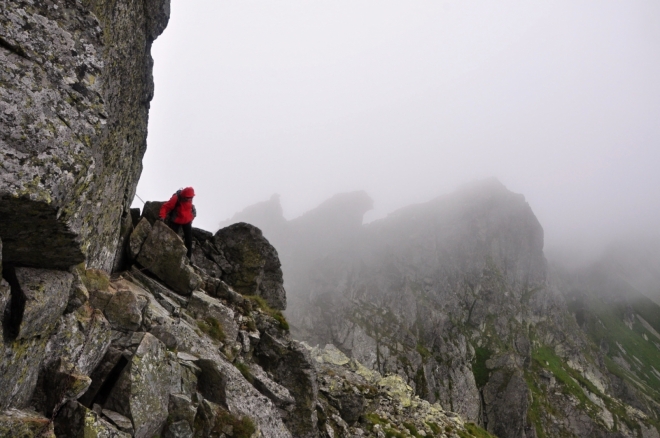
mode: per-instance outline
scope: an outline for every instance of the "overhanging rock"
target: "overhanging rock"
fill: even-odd
[[[36,267],[64,269],[87,259],[90,266],[110,270],[114,261],[122,216],[127,214],[141,170],[141,160],[146,148],[147,123],[149,103],[153,95],[151,44],[166,25],[169,14],[169,0],[96,2],[86,1],[41,2],[14,0],[0,0],[0,237],[4,243],[4,258],[6,262]]]

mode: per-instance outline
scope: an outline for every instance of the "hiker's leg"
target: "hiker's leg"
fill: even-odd
[[[187,256],[190,260],[191,259],[192,253],[192,222],[190,222],[190,223],[182,225],[184,236],[184,242],[187,249]]]
[[[181,227],[181,225],[173,222],[169,222],[168,224],[171,229],[177,234],[178,234]]]

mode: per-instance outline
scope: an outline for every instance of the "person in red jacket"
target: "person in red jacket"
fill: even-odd
[[[187,257],[191,260],[192,250],[192,222],[196,215],[196,210],[192,202],[195,193],[193,187],[187,187],[176,192],[169,201],[165,202],[161,207],[159,215],[160,219],[165,221],[177,234],[182,227],[184,235],[184,242],[187,249]]]

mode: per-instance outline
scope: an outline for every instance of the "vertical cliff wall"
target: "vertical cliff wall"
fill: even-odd
[[[169,18],[169,0],[82,0],[0,0],[0,237],[3,242],[3,260],[8,263],[45,268],[66,268],[87,259],[88,266],[111,270],[114,262],[122,216],[127,214],[141,170],[141,160],[146,148],[148,112],[153,93],[151,44],[164,29]]]

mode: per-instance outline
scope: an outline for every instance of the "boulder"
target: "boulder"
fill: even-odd
[[[167,427],[163,436],[165,438],[193,438],[193,432],[191,428],[190,423],[184,420],[180,420],[182,421],[175,422],[171,424]]]
[[[133,420],[135,438],[150,438],[161,430],[166,421],[168,413],[169,393],[180,393],[181,373],[179,365],[168,353],[163,343],[151,334],[146,333],[128,364],[124,368],[117,382],[111,391],[106,402],[103,407],[117,412]]]
[[[131,234],[128,243],[127,250],[130,261],[132,261],[136,259],[145,241],[151,232],[152,226],[146,218],[142,218]]]
[[[295,404],[295,400],[287,389],[270,379],[266,374],[261,367],[255,364],[251,364],[249,367],[250,378],[254,387],[260,392],[267,397],[281,410],[288,412],[292,411]]]
[[[117,427],[120,431],[128,433],[132,435],[134,431],[133,430],[133,425],[131,420],[116,412],[107,409],[103,409],[102,413],[111,423]]]
[[[297,437],[311,437],[316,436],[317,424],[317,414],[316,410],[318,389],[316,370],[309,351],[300,342],[281,340],[276,338],[267,333],[263,333],[256,351],[258,361],[262,368],[271,375],[276,382],[288,390],[295,400],[295,405],[291,414],[285,419],[285,423],[293,435]]]
[[[69,272],[28,268],[14,268],[9,275],[13,284],[8,325],[9,325],[9,337],[16,339],[26,339],[37,336],[47,336],[52,330],[67,306],[73,276]]]
[[[105,315],[112,327],[118,330],[129,331],[138,331],[142,322],[142,310],[147,303],[146,300],[139,300],[137,294],[131,290],[127,289],[121,289],[114,293],[103,310]]]
[[[164,202],[160,201],[147,201],[144,206],[142,213],[142,218],[146,219],[152,225],[159,220],[159,216],[160,210]]]
[[[215,320],[220,324],[223,333],[223,337],[222,341],[234,342],[238,334],[238,327],[234,319],[234,311],[224,305],[218,300],[207,295],[201,291],[195,291],[191,296],[187,309],[199,320],[203,321],[211,318]]]
[[[149,103],[153,95],[151,44],[168,20],[169,0],[148,0],[148,7],[140,3],[121,0],[114,8],[102,2],[75,2],[63,8],[52,2],[3,2],[0,11],[0,32],[3,41],[0,55],[0,227],[6,261],[35,267],[65,269],[86,260],[92,266],[110,270],[115,258],[121,218],[128,211],[142,167],[141,161],[145,151]]]
[[[283,279],[280,261],[276,250],[263,236],[259,229],[246,223],[237,223],[218,231],[213,238],[213,245],[219,250],[231,269],[223,268],[222,279],[236,291],[245,295],[256,295],[262,297],[272,308],[282,310],[286,309],[286,295],[283,285]]]
[[[70,364],[72,379],[77,380],[79,376],[88,377],[101,361],[110,345],[112,333],[108,322],[103,315],[101,311],[92,309],[87,306],[83,306],[75,312],[65,315],[61,318],[56,330],[48,340],[46,347],[38,385],[33,399],[33,403],[41,404],[43,413],[52,408],[52,404],[47,399],[53,393],[52,388],[55,380],[53,370],[57,371],[61,364]],[[77,398],[71,396],[67,398]]]
[[[201,283],[201,279],[190,265],[183,242],[176,233],[161,221],[157,221],[154,225],[151,232],[145,241],[136,260],[176,292],[186,296],[191,294]]]

